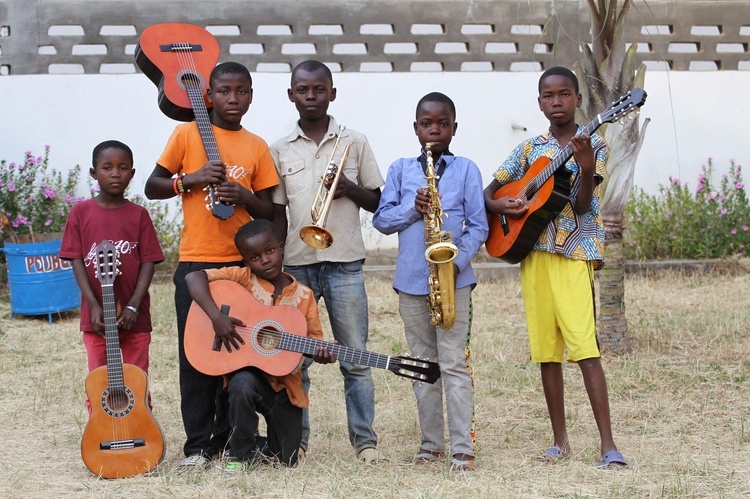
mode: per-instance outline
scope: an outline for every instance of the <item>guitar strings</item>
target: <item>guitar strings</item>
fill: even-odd
[[[275,340],[275,345],[283,345],[292,351],[299,353],[312,354],[317,346],[324,346],[331,350],[339,361],[344,361],[362,365],[366,365],[385,369],[388,364],[390,356],[364,350],[356,349],[343,345],[331,343],[325,341],[298,335],[268,327],[258,329],[248,326],[236,326],[235,330],[246,340],[251,338],[258,333],[269,336]],[[305,347],[311,345],[310,349]],[[287,348],[280,348],[286,351]]]

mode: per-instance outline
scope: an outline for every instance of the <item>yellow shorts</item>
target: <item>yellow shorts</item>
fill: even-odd
[[[530,345],[531,359],[534,363],[562,362],[566,345],[567,347],[567,360],[571,362],[600,357],[596,334],[593,283],[593,267],[591,262],[572,260],[560,254],[553,254],[543,251],[532,251],[521,263],[521,279]]]

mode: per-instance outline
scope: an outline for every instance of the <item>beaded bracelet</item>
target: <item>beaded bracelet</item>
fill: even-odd
[[[176,184],[179,195],[184,195],[187,191],[189,194],[190,190],[191,189],[185,189],[183,183],[182,176],[183,178],[185,174],[184,174],[176,179]]]
[[[173,182],[173,189],[176,195],[180,195],[181,193],[178,186],[178,181],[181,179],[178,177],[176,177]]]

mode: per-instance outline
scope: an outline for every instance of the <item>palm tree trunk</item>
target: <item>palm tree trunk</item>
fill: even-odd
[[[599,293],[599,312],[597,321],[599,346],[602,351],[612,351],[619,354],[628,353],[631,349],[631,343],[628,336],[628,325],[625,318],[624,279],[625,275],[622,236],[623,227],[621,222],[609,222],[605,220],[605,229],[604,256],[606,264],[602,270],[598,271]]]

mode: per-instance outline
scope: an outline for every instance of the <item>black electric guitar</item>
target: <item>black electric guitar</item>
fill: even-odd
[[[148,406],[148,382],[146,373],[136,365],[122,363],[113,286],[117,270],[116,248],[106,239],[95,248],[96,260],[96,273],[102,288],[107,364],[90,372],[85,383],[87,395],[91,403],[92,412],[83,434],[81,444],[82,459],[91,472],[105,478],[120,478],[132,476],[150,471],[162,461],[165,451],[163,435]]]
[[[221,161],[207,108],[206,90],[208,86],[205,76],[209,75],[219,59],[219,44],[212,34],[199,26],[179,23],[167,23],[152,26],[143,31],[136,48],[135,55],[137,65],[159,88],[159,106],[163,113],[174,120],[187,121],[196,120],[209,161]],[[220,202],[215,194],[214,185],[208,185],[207,206],[218,219],[225,220],[233,215],[235,206]]]
[[[548,225],[563,209],[570,199],[570,175],[562,168],[574,154],[569,144],[551,160],[547,157],[541,157],[532,164],[521,179],[502,186],[493,194],[493,199],[510,196],[522,201],[529,208],[521,218],[515,219],[496,214],[489,214],[489,234],[485,245],[489,254],[512,264],[518,263],[529,254],[538,238]],[[647,94],[642,88],[635,88],[613,103],[603,112],[598,115],[584,128],[583,133],[591,134],[603,124],[616,121],[644,105]]]
[[[289,374],[299,366],[303,354],[313,355],[317,346],[325,346],[340,361],[389,370],[396,375],[431,384],[441,376],[438,364],[425,360],[403,356],[394,357],[306,337],[307,331],[307,322],[303,313],[294,306],[286,305],[267,306],[262,304],[243,286],[233,281],[221,280],[209,283],[211,295],[216,304],[224,313],[241,320],[245,325],[234,328],[246,343],[238,349],[230,352],[215,343],[215,334],[211,320],[197,303],[192,303],[185,328],[184,345],[186,356],[193,367],[207,375],[223,375],[248,366],[256,367],[270,375],[281,376]]]

